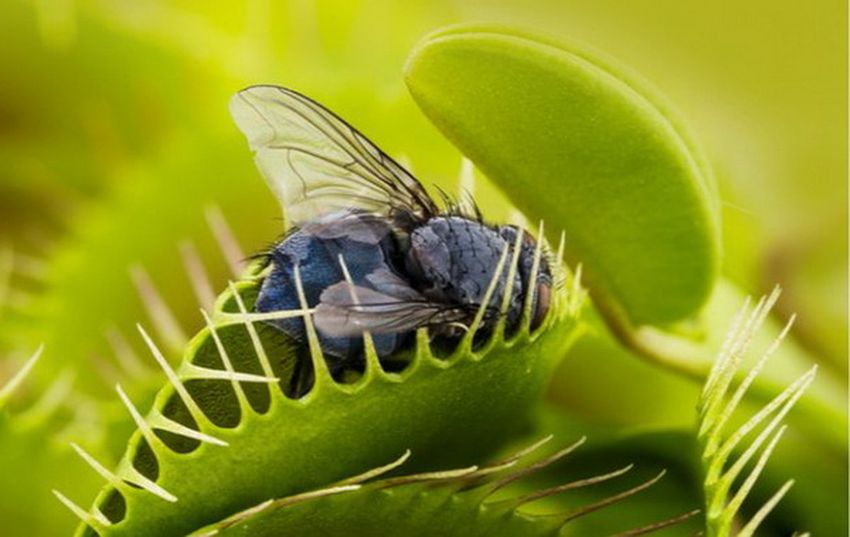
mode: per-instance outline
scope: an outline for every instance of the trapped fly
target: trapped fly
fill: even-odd
[[[552,275],[548,261],[542,256],[534,282],[532,278],[536,240],[517,226],[486,224],[477,207],[465,211],[446,197],[446,207],[441,209],[414,176],[341,118],[306,96],[280,86],[262,85],[243,89],[231,99],[230,111],[255,154],[258,167],[280,202],[291,230],[266,253],[271,269],[262,285],[254,307],[258,313],[300,309],[295,273],[299,274],[307,305],[314,309],[313,318],[322,348],[335,378],[364,361],[363,332],[370,332],[383,367],[392,368],[391,355],[411,345],[416,329],[427,326],[430,336],[456,342],[478,312],[503,252],[520,240],[519,258],[512,285],[507,285],[508,271],[503,271],[485,311],[479,333],[487,335],[496,325],[506,289],[511,289],[505,321],[508,334],[519,328],[527,293],[531,295],[531,329],[539,326],[549,309]],[[305,324],[301,317],[268,321],[306,348]]]

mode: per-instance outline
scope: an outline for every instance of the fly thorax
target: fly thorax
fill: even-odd
[[[472,313],[481,303],[494,276],[504,249],[511,246],[497,231],[479,222],[456,216],[435,217],[411,233],[407,264],[410,274],[422,279],[423,291],[433,298],[447,302],[468,305]],[[522,284],[519,273],[515,273],[509,306],[509,323],[521,310]],[[498,311],[507,282],[508,269],[506,265],[501,274],[498,285],[489,303],[494,312]]]

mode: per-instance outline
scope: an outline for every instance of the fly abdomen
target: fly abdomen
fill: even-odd
[[[354,284],[370,286],[367,276],[380,269],[388,270],[388,258],[395,247],[389,227],[373,226],[371,236],[364,235],[362,230],[355,233],[352,220],[354,216],[345,212],[334,220],[325,221],[322,226],[305,226],[291,234],[275,246],[269,256],[273,269],[263,283],[255,307],[256,312],[267,312],[301,309],[295,282],[295,265],[298,264],[301,283],[308,307],[315,308],[320,302],[322,294],[326,289],[337,283],[347,281],[340,262],[341,257]],[[349,361],[359,359],[363,351],[363,337],[335,337],[326,335],[318,331],[323,352],[335,361]],[[303,318],[291,318],[268,321],[301,343],[307,340]],[[396,334],[376,334],[373,338],[379,356],[388,356],[394,352],[403,338]]]

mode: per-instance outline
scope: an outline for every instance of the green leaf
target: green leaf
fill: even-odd
[[[847,520],[842,514],[847,506],[847,478],[846,469],[847,439],[846,394],[842,382],[826,367],[821,367],[816,378],[786,418],[789,428],[743,507],[750,515],[755,512],[749,508],[765,502],[791,474],[796,480],[794,487],[767,522],[766,532],[788,528],[805,528],[815,535],[839,535],[847,533]],[[628,428],[662,424],[691,430],[693,426],[693,402],[699,398],[702,383],[660,371],[656,365],[643,362],[616,342],[598,321],[593,323],[588,332],[570,351],[553,376],[547,398],[562,410],[583,416],[594,423],[609,423]],[[740,414],[756,412],[821,359],[805,351],[795,336],[796,324],[747,391]],[[721,347],[730,323],[747,294],[722,280],[703,315],[708,325],[706,341],[701,344],[706,356],[715,356]],[[768,316],[754,338],[732,385],[743,380],[761,352],[782,332],[784,321],[781,314]],[[601,435],[586,423],[572,429],[586,432],[596,441]],[[556,432],[551,423],[540,430]],[[701,479],[694,484],[701,492]],[[697,468],[700,460],[695,455],[694,464]],[[732,455],[739,456],[745,445]]]
[[[474,536],[549,536],[574,534],[575,522],[599,510],[604,516],[615,519],[622,508],[621,502],[639,494],[658,481],[658,476],[628,489],[620,478],[631,471],[632,465],[589,477],[586,468],[582,477],[544,489],[525,490],[520,484],[531,475],[545,470],[563,457],[572,460],[572,452],[584,443],[584,439],[538,461],[533,458],[549,437],[493,465],[372,480],[377,475],[399,467],[405,458],[356,478],[343,481],[332,487],[264,503],[196,532],[196,537],[219,535],[235,536],[288,535],[335,535]],[[558,496],[568,495],[610,483],[617,488],[596,502],[585,502],[572,508],[539,513],[529,512],[529,505]],[[697,513],[692,511],[643,528],[646,534],[680,523]]]
[[[727,433],[734,413],[758,374],[784,338],[793,323],[793,317],[779,335],[763,352],[751,370],[740,384],[733,386],[733,379],[753,338],[778,298],[779,292],[777,288],[770,296],[764,297],[751,309],[748,300],[738,313],[703,390],[699,403],[698,439],[701,447],[706,507],[706,527],[708,537],[730,537],[738,523],[736,517],[744,501],[755,485],[776,446],[787,428],[781,422],[813,381],[817,369],[816,365],[796,380],[731,433]],[[793,485],[793,480],[788,480],[770,498],[734,535],[741,537],[751,537],[759,525]],[[752,468],[745,474],[748,464]]]
[[[145,332],[141,332],[171,381],[157,396],[153,410],[143,419],[120,388],[119,392],[141,428],[132,436],[127,453],[114,473],[83,455],[109,483],[97,498],[95,510],[78,513],[85,523],[103,536],[148,534],[175,535],[193,531],[271,498],[279,498],[315,489],[386,462],[409,448],[413,452],[412,467],[422,469],[468,464],[480,460],[527,426],[528,410],[539,400],[553,368],[580,331],[575,322],[582,293],[571,294],[573,286],[559,285],[553,295],[553,305],[542,326],[531,333],[528,327],[529,311],[522,328],[507,338],[500,328],[483,346],[473,345],[474,324],[457,349],[447,356],[431,349],[425,331],[420,331],[408,366],[400,375],[383,371],[374,353],[368,353],[363,375],[341,384],[331,379],[315,339],[310,349],[316,381],[306,396],[296,400],[286,395],[295,357],[295,345],[278,330],[256,321],[265,314],[249,314],[264,273],[255,265],[241,282],[219,297],[208,327],[189,342],[178,370],[173,371]],[[518,258],[504,252],[498,270],[515,271]],[[299,317],[305,312],[297,311],[279,314]]]
[[[602,310],[630,325],[667,325],[696,315],[708,297],[718,273],[720,255],[718,209],[714,183],[706,162],[660,100],[638,82],[582,48],[559,44],[512,30],[482,26],[462,26],[440,31],[427,37],[409,57],[405,78],[412,96],[432,122],[528,214],[546,221],[548,229],[566,232],[566,258],[572,263],[583,263],[590,292]]]

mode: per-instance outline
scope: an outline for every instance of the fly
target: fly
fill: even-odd
[[[483,335],[490,333],[500,318],[498,314],[506,289],[510,289],[505,324],[508,334],[519,327],[526,294],[532,292],[531,329],[538,327],[548,311],[553,276],[545,256],[541,258],[535,281],[531,283],[536,246],[535,239],[516,226],[486,224],[477,208],[468,211],[449,201],[442,210],[411,173],[335,114],[304,95],[282,87],[265,85],[249,87],[234,96],[229,109],[255,154],[257,166],[275,194],[292,229],[266,253],[271,269],[263,282],[254,307],[257,312],[271,312],[301,308],[295,277],[298,270],[307,305],[314,310],[313,320],[332,375],[339,380],[347,370],[361,368],[364,358],[363,333],[369,331],[384,369],[393,370],[392,355],[412,345],[416,329],[426,327],[432,337],[455,343],[478,312],[503,252],[520,240],[519,258],[512,285],[507,285],[507,270],[501,273],[480,328]],[[268,321],[306,348],[305,324],[301,317]],[[304,364],[296,364],[292,391],[298,396],[305,392]]]

